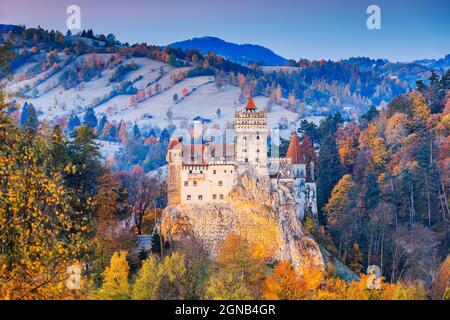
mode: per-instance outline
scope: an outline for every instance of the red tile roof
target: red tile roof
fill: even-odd
[[[303,162],[302,155],[300,151],[299,141],[296,132],[294,132],[291,137],[290,143],[288,149],[286,157],[291,159],[291,163],[296,164],[304,163]]]
[[[255,111],[257,108],[252,98],[251,97],[248,101],[248,102],[245,109],[248,111]]]
[[[179,138],[173,137],[170,141],[168,146],[168,150],[172,150],[173,149],[179,145],[181,148],[181,144],[178,139]]]

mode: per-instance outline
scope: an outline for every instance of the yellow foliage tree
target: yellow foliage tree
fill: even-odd
[[[332,226],[337,223],[345,213],[345,211],[350,202],[349,195],[350,191],[354,188],[355,185],[350,174],[345,174],[340,180],[334,187],[330,198],[328,202],[325,207],[325,212],[327,213],[328,221]]]
[[[71,296],[69,290],[64,284],[67,278],[66,269],[78,259],[87,248],[85,239],[87,226],[81,222],[83,213],[74,210],[70,205],[72,199],[68,193],[61,172],[52,166],[48,142],[38,131],[38,119],[32,119],[32,126],[24,129],[16,127],[6,113],[2,94],[0,89],[0,299],[54,299]],[[3,61],[0,61],[0,69],[3,69]]]
[[[119,252],[115,252],[111,259],[110,266],[106,268],[103,274],[104,280],[100,293],[99,298],[121,300],[129,298],[129,285],[128,280],[129,266],[126,258],[128,253],[125,251],[121,251]]]
[[[442,263],[437,272],[432,286],[432,295],[433,299],[440,300],[442,299],[449,300],[450,298],[450,255],[448,255],[443,263]]]
[[[233,274],[238,279],[240,279],[243,284],[255,289],[260,286],[266,269],[264,261],[260,258],[253,256],[251,244],[245,239],[234,233],[230,233],[225,240],[220,248],[217,260],[218,267],[225,272]]]
[[[214,300],[249,300],[254,298],[251,294],[249,290],[242,282],[238,275],[228,272],[221,271],[212,275],[207,284],[206,291],[206,298]]]

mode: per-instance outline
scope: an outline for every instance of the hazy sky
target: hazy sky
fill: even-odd
[[[83,29],[93,29],[95,33],[114,33],[120,41],[131,43],[140,42],[162,45],[199,36],[216,36],[231,42],[260,44],[287,58],[338,59],[353,56],[367,56],[375,58],[386,58],[396,61],[403,61],[421,58],[438,58],[450,53],[450,0],[368,0],[170,0],[0,0],[0,23],[24,24],[28,26],[40,25],[44,28],[52,28],[66,32],[67,5],[75,4],[81,7]],[[371,3],[380,6],[382,30],[369,30],[366,26],[367,15],[366,10]]]

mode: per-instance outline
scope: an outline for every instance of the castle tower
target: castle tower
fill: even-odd
[[[304,180],[306,176],[306,165],[304,160],[304,156],[301,152],[298,137],[296,131],[292,134],[286,157],[286,158],[290,159],[290,162],[292,166],[293,176],[295,180],[300,178]]]
[[[168,205],[171,206],[177,205],[181,203],[181,171],[183,155],[183,149],[181,144],[177,138],[173,137],[170,142],[168,148],[166,159],[168,163],[168,182],[167,187]]]
[[[257,111],[257,108],[252,98],[250,98],[246,106],[244,111],[237,111],[235,114],[235,128],[236,142],[235,144],[236,164],[239,170],[248,166],[251,166],[258,170],[261,174],[266,174],[267,170],[267,113],[263,111]]]
[[[290,158],[291,159],[291,163],[296,164],[302,163],[302,155],[300,151],[300,147],[298,137],[296,133],[297,132],[294,132],[291,137],[290,143],[288,149],[286,156],[286,158]]]

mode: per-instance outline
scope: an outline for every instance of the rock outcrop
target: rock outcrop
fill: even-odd
[[[305,234],[300,222],[296,215],[296,207],[292,189],[288,186],[279,185],[276,190],[270,190],[269,178],[260,176],[250,169],[238,177],[227,202],[222,204],[190,205],[183,205],[167,208],[163,216],[162,231],[168,236],[172,235],[175,240],[183,241],[183,237],[192,236],[199,240],[210,255],[215,256],[220,245],[230,232],[234,232],[246,239],[252,244],[256,255],[269,260],[290,259],[300,274],[305,266],[306,267],[312,264],[324,269],[324,260],[318,244],[311,238]]]

